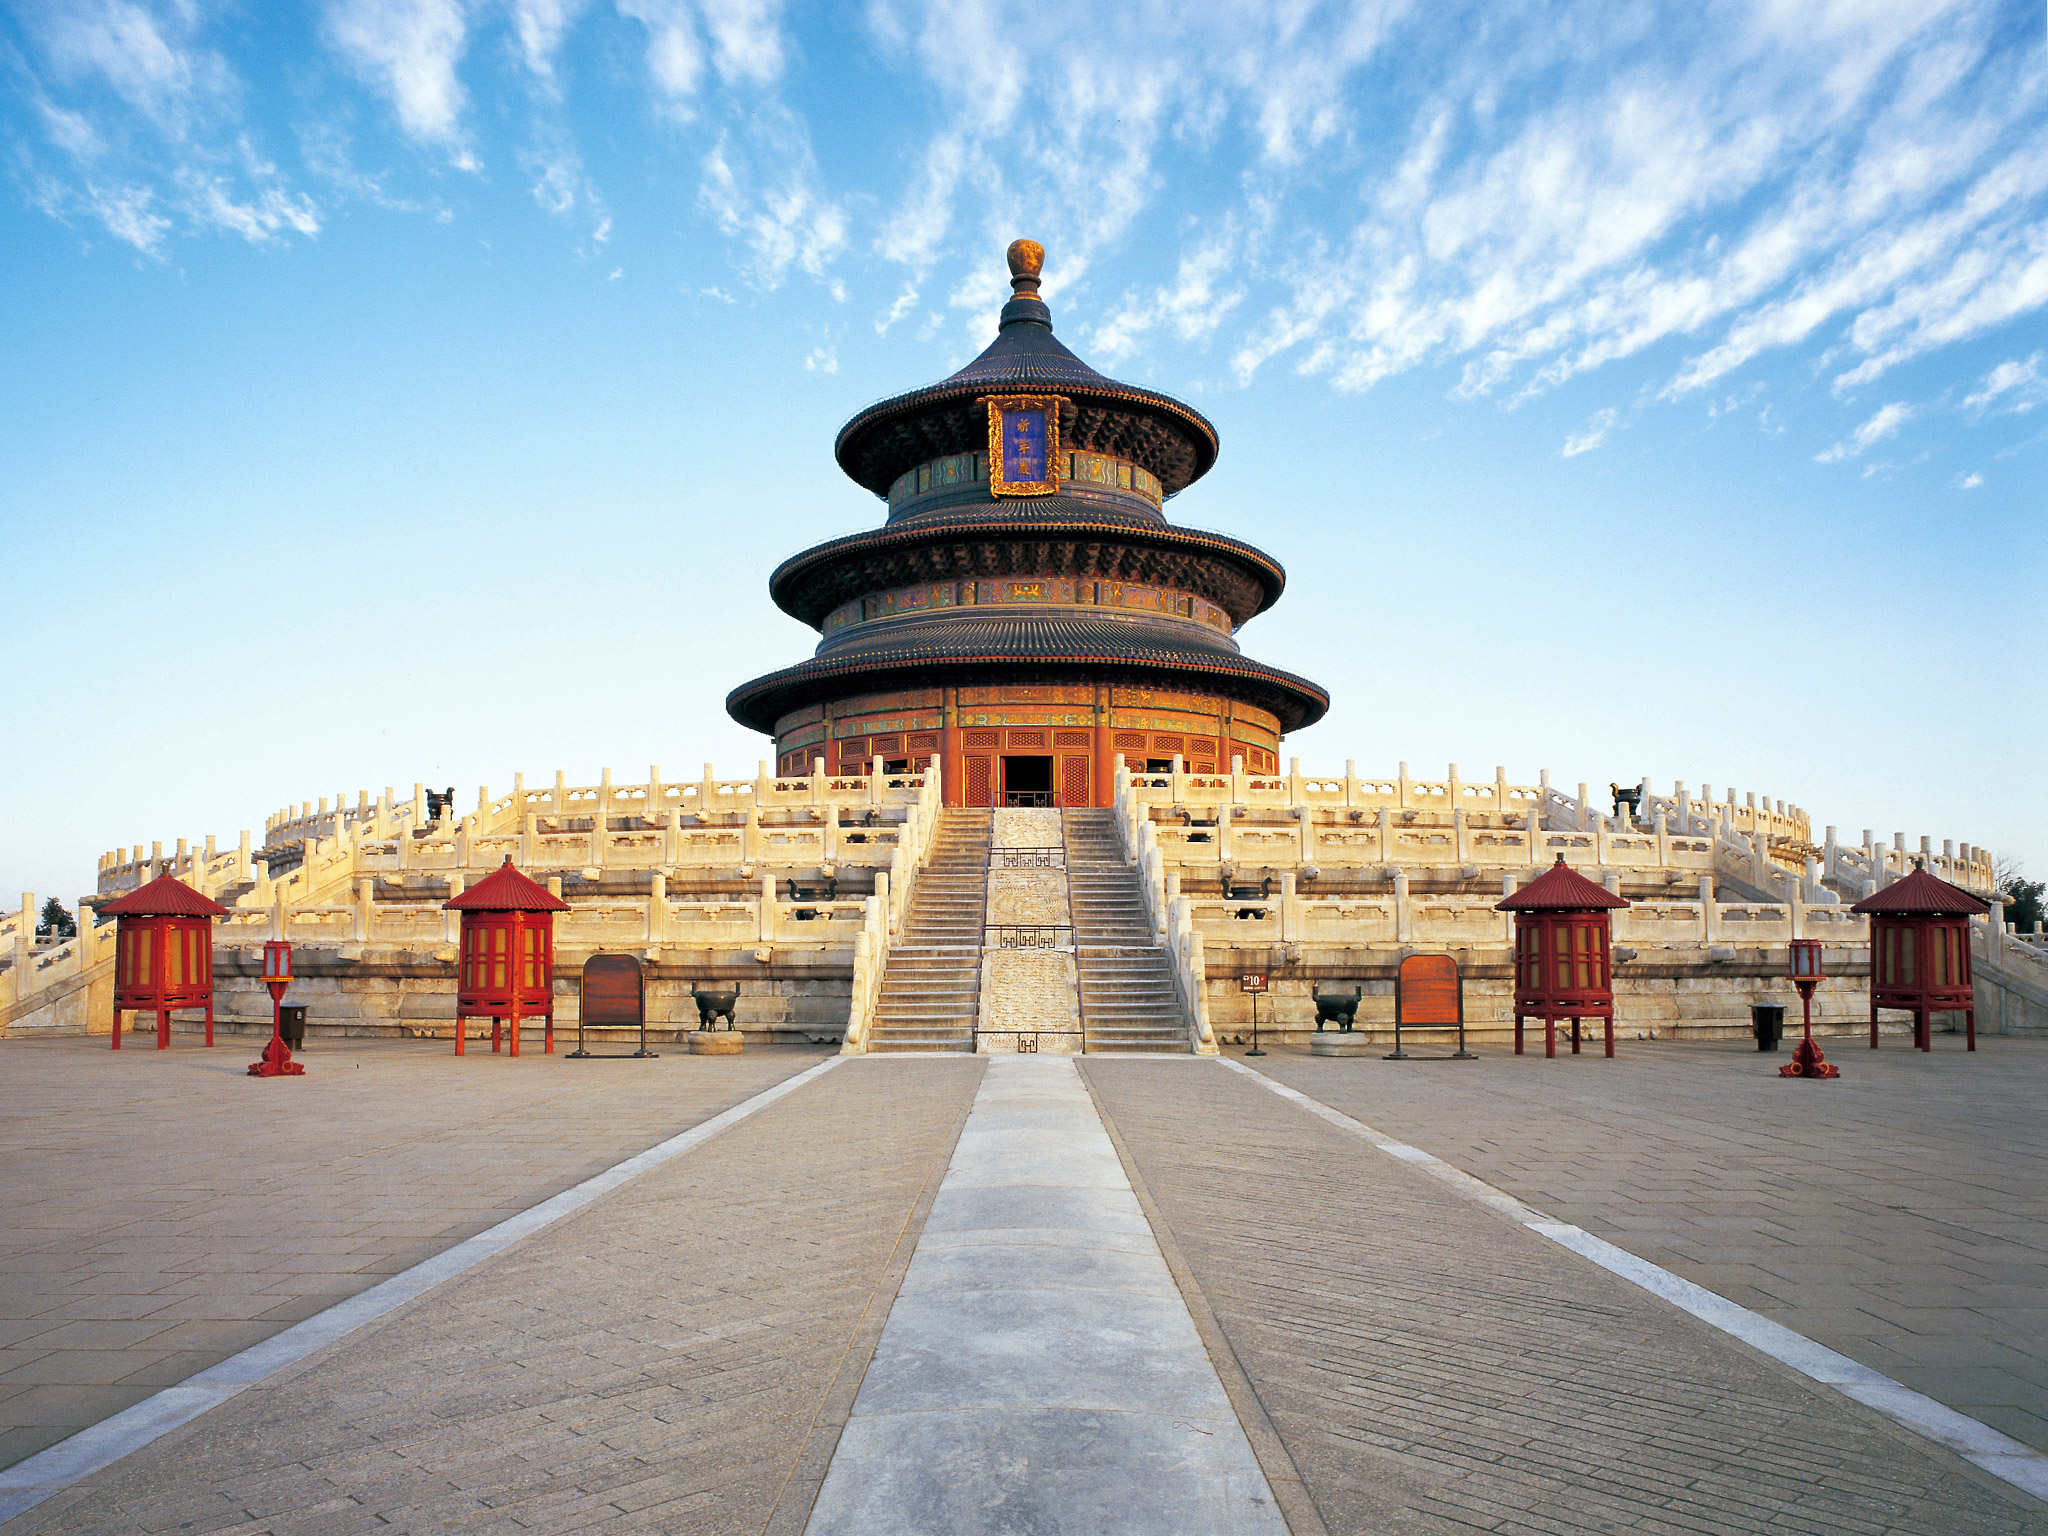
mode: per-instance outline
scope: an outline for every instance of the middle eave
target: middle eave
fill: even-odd
[[[780,609],[816,628],[841,603],[889,589],[929,581],[998,579],[1006,576],[1061,575],[1156,584],[1196,592],[1220,604],[1238,626],[1273,605],[1285,586],[1285,572],[1279,563],[1251,545],[1223,535],[1158,524],[1060,517],[1035,520],[1012,513],[999,517],[956,516],[941,523],[866,531],[814,546],[786,560],[770,577],[770,595]]]

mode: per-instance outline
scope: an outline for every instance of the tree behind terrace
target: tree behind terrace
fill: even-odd
[[[1999,883],[1998,888],[2008,899],[2005,920],[2019,931],[2030,931],[2044,920],[2044,892],[2048,892],[2048,882],[2026,880],[2018,870],[2013,870]]]

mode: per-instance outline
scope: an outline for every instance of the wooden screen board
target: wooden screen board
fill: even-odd
[[[643,1021],[644,1001],[641,962],[637,956],[626,954],[595,954],[586,961],[582,971],[581,1018],[585,1025],[639,1028]]]
[[[1475,1059],[1465,1046],[1461,977],[1456,963],[1450,956],[1439,954],[1418,954],[1405,957],[1398,966],[1395,996],[1395,1049],[1387,1060],[1413,1059],[1405,1052],[1402,1036],[1405,1029],[1456,1029],[1458,1047],[1450,1059]]]
[[[1411,1027],[1434,1026],[1454,1026],[1462,1022],[1458,967],[1449,955],[1417,954],[1404,958],[1399,965],[1397,980],[1397,1004],[1401,1024]]]

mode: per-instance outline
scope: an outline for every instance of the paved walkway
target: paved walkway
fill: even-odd
[[[358,1532],[979,1533],[1198,1531],[1380,1532],[1737,1531],[2048,1536],[2048,1506],[1753,1351],[1215,1060],[882,1058],[845,1062],[434,1289],[0,1527],[0,1534],[184,1532],[310,1536]],[[1273,1075],[1320,1074],[1304,1090],[1468,1168],[1447,1134],[1521,1146],[1529,1120],[1571,1104],[1559,1144],[1608,1122],[1638,1147],[1638,1174],[1670,1171],[1698,1150],[1676,1130],[1684,1103],[1773,1104],[1746,1084],[1756,1059],[1709,1047],[1656,1047],[1609,1062],[1410,1064],[1267,1057]],[[731,1102],[736,1079],[699,1070],[751,1063],[771,1083],[819,1056],[640,1063],[669,1077],[586,1079],[570,1063],[535,1061],[526,1127],[504,1131],[590,1173],[673,1133],[688,1113],[641,1104],[640,1130],[606,1156],[573,1151],[608,1135],[603,1090]],[[1911,1123],[1940,1072],[1974,1063],[1900,1055],[1886,1097],[1790,1100],[1841,1168],[1869,1166]],[[527,1065],[471,1059],[414,1106],[409,1146],[448,1135],[436,1115],[491,1128],[479,1084],[522,1093]],[[150,1081],[126,1063],[78,1078],[76,1112],[92,1115],[97,1081],[122,1112],[97,1124],[114,1168],[138,1168],[155,1135],[125,1085]],[[377,1137],[307,1122],[334,1179],[371,1191]],[[198,1084],[219,1141],[240,1140],[282,1101]],[[1637,1133],[1620,1086],[1662,1099],[1666,1139]],[[388,1093],[325,1100],[327,1118],[368,1115],[411,1080],[394,1069]],[[548,1124],[551,1108],[585,1095],[583,1128]],[[118,1214],[119,1177],[78,1179]],[[293,1210],[324,1214],[317,1198],[270,1209],[287,1242]],[[1574,1157],[1561,1154],[1545,1177],[1569,1195]],[[494,1159],[481,1155],[476,1182],[502,1200]],[[222,1196],[206,1181],[185,1197],[196,1211]],[[1515,1191],[1571,1220],[1559,1199]]]
[[[776,1048],[725,1059],[665,1053],[659,1060],[569,1062],[558,1056],[453,1056],[446,1043],[315,1040],[304,1079],[254,1080],[245,1074],[257,1046],[241,1039],[206,1050],[180,1041],[172,1050],[107,1049],[105,1038],[0,1042],[0,1438],[1,1468],[174,1383],[826,1058],[826,1051]]]
[[[850,1063],[288,1373],[265,1383],[2,1528],[7,1532],[267,1532],[282,1536],[378,1531],[799,1532],[931,1193],[936,1189],[982,1068],[968,1060]]]
[[[1916,1532],[1927,1536],[2048,1531],[2048,1509],[1854,1403],[1825,1390],[1311,1115],[1215,1062],[1088,1059],[1082,1069],[1127,1152],[1163,1243],[1204,1305],[1241,1381],[1240,1416],[1271,1427],[1287,1463],[1271,1480],[1297,1474],[1313,1508],[1287,1511],[1295,1536],[1311,1532],[1806,1531]]]
[[[1775,1057],[1738,1043],[1626,1043],[1615,1060],[1521,1057],[1490,1050],[1474,1063],[1334,1060],[1278,1051],[1259,1065],[1276,1078],[1636,1254],[1750,1308],[2040,1450],[2048,1448],[2048,1138],[2048,1044],[1991,1036],[1969,1055],[1957,1037],[1936,1035],[1933,1055],[1829,1042],[1844,1077],[1827,1083],[1780,1080]]]
[[[998,1056],[990,1065],[824,1484],[806,1536],[961,1536],[978,1532],[1116,1533],[1120,1536],[1285,1536],[1286,1527],[1071,1058]]]

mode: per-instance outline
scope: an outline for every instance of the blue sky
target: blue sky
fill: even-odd
[[[0,506],[9,575],[0,626],[16,671],[0,746],[0,890],[78,895],[103,847],[236,831],[286,802],[393,784],[509,785],[512,775],[748,772],[767,745],[724,718],[724,692],[815,643],[764,595],[775,561],[882,515],[830,462],[836,427],[866,402],[950,372],[991,336],[1008,240],[1039,238],[1059,334],[1095,365],[1195,402],[1222,430],[1223,459],[1168,515],[1259,541],[1290,568],[1288,595],[1240,637],[1249,652],[1329,686],[1333,712],[1289,745],[1311,769],[1435,773],[1706,781],[1798,801],[1821,823],[1981,842],[2048,873],[2030,791],[2048,736],[2038,672],[2048,431],[2048,78],[2038,2],[1085,5],[976,3],[787,7],[764,0],[331,0],[299,6],[172,0],[0,1]]]

